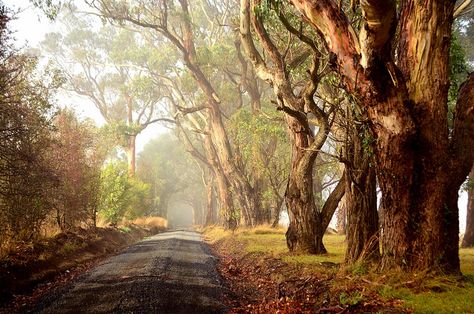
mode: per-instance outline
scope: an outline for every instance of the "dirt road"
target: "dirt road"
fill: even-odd
[[[174,231],[160,234],[146,239],[130,247],[122,253],[107,260],[62,289],[44,298],[33,308],[28,312],[35,313],[221,313],[226,311],[222,301],[224,290],[221,284],[220,278],[215,268],[215,259],[211,254],[207,245],[202,240],[199,233],[188,231]]]

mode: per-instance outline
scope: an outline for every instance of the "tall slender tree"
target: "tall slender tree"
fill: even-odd
[[[314,40],[300,30],[294,27],[282,11],[276,10],[284,32],[288,34],[290,44],[285,47],[279,37],[272,39],[264,23],[265,13],[278,4],[241,0],[240,29],[242,44],[255,69],[257,75],[272,86],[277,99],[276,108],[284,113],[291,144],[291,166],[285,196],[285,200],[291,222],[286,235],[289,251],[298,251],[317,254],[326,252],[322,239],[326,229],[337,206],[344,193],[344,179],[340,180],[323,205],[317,204],[315,199],[313,170],[316,159],[328,139],[336,108],[342,100],[330,92],[330,88],[323,90],[320,85],[327,72],[324,65],[320,62],[322,55]],[[307,73],[303,74],[303,84],[294,72],[298,73],[296,67],[309,58],[310,64],[305,63]],[[294,44],[293,39],[297,40],[303,52],[290,59],[289,51]],[[267,59],[260,53],[252,37],[253,29],[262,49],[268,57]]]
[[[84,17],[73,9],[70,11],[64,10],[58,19],[64,24],[65,33],[58,32],[47,34],[42,44],[44,51],[51,56],[55,66],[61,69],[66,81],[65,89],[89,100],[98,110],[107,123],[112,134],[116,136],[118,144],[126,150],[130,174],[134,176],[136,169],[136,137],[151,124],[160,120],[161,114],[159,106],[161,95],[159,87],[153,85],[151,78],[143,68],[147,62],[154,62],[155,58],[145,59],[140,51],[148,51],[142,38],[136,33],[124,29],[107,26],[103,26],[98,30],[94,28],[100,21]]]

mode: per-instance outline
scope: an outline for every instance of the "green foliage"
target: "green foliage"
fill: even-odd
[[[464,183],[462,187],[464,191],[468,191],[474,189],[474,182],[473,178],[468,178],[468,180]]]
[[[62,4],[61,1],[49,0],[30,0],[31,3],[35,6],[41,9],[48,18],[52,20],[56,18],[58,14]]]
[[[149,185],[134,178],[129,178],[127,164],[123,162],[114,161],[107,164],[102,171],[101,176],[99,210],[99,214],[108,222],[115,226],[124,218],[135,218],[140,215],[149,210],[149,206],[146,202],[150,189]]]
[[[109,222],[113,225],[116,225],[125,215],[127,207],[127,202],[128,174],[127,165],[123,163],[114,163],[112,162],[105,166],[101,174],[100,196],[99,209],[99,214],[105,218]]]
[[[453,31],[450,50],[450,83],[451,83],[448,94],[448,119],[451,124],[453,119],[453,114],[457,99],[459,89],[462,83],[465,79],[470,69],[469,64],[468,64],[465,51],[461,44],[460,39],[461,34],[459,25],[455,25]]]
[[[280,10],[283,3],[283,0],[263,0],[258,3],[258,5],[256,5],[254,9],[254,13],[255,15],[260,17],[264,17],[268,16],[274,11],[278,12]]]
[[[255,114],[246,109],[239,109],[231,118],[228,124],[229,134],[236,149],[236,154],[245,168],[250,180],[260,179],[265,181],[265,188],[262,192],[261,196],[264,203],[275,203],[281,191],[288,174],[288,168],[290,153],[287,143],[287,135],[280,113],[275,110],[271,110],[262,109],[264,114]]]
[[[64,25],[64,32],[48,33],[42,43],[42,51],[50,56],[52,65],[58,68],[64,75],[66,89],[86,98],[94,104],[108,124],[106,129],[116,141],[116,145],[129,149],[129,136],[140,134],[159,113],[159,102],[162,97],[162,92],[153,77],[145,69],[151,66],[150,62],[157,62],[158,67],[163,62],[167,62],[168,56],[146,44],[146,40],[139,33],[118,27],[102,24],[94,17],[78,14],[72,5],[70,10],[63,10],[59,18]]]

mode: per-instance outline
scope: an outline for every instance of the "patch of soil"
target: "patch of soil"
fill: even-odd
[[[383,300],[374,290],[366,289],[367,284],[360,280],[342,274],[335,265],[323,264],[319,268],[302,267],[301,265],[285,263],[281,259],[262,253],[245,253],[245,244],[234,239],[225,239],[212,244],[213,252],[220,257],[218,269],[231,292],[227,299],[228,305],[231,309],[230,313],[370,313],[378,312],[383,313],[410,313],[399,300]]]
[[[52,289],[68,282],[97,264],[102,260],[144,237],[152,234],[149,230],[131,225],[129,233],[112,228],[77,229],[59,234],[53,238],[37,242],[33,244],[26,244],[18,245],[14,251],[0,261],[0,313],[16,312],[21,307],[34,301]]]

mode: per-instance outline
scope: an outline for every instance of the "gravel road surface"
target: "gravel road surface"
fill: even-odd
[[[224,291],[220,278],[215,268],[216,260],[211,254],[208,246],[203,241],[200,234],[190,231],[173,231],[156,235],[131,246],[120,254],[108,259],[98,266],[85,273],[72,283],[42,299],[34,308],[30,309],[30,313],[214,313],[222,313],[226,310],[222,300]]]

